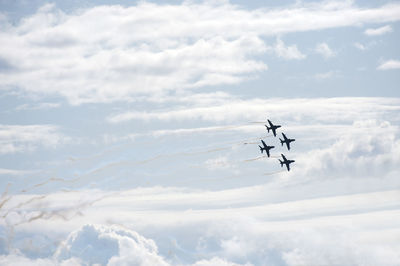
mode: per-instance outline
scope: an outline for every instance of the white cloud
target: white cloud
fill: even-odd
[[[24,256],[20,254],[12,254],[8,255],[0,255],[0,265],[14,265],[21,266],[26,265],[47,266],[51,266],[55,264],[55,263],[56,262],[51,259],[46,258],[42,259],[41,258],[35,259],[31,259]],[[61,264],[65,266],[69,264]]]
[[[379,122],[375,120],[365,120],[363,121],[355,121],[350,129],[350,134],[343,134],[329,147],[312,150],[304,154],[299,154],[297,161],[297,166],[302,165],[296,175],[296,179],[301,179],[300,175],[306,178],[319,178],[322,176],[325,178],[364,178],[368,176],[370,178],[383,178],[391,174],[395,175],[400,173],[397,168],[400,163],[400,141],[396,136],[399,131],[397,127],[392,125],[388,122]]]
[[[62,105],[59,103],[48,103],[44,102],[46,103],[32,104],[24,104],[20,105],[15,108],[16,111],[27,110],[41,110],[52,109],[60,107]]]
[[[303,3],[284,8],[247,10],[226,2],[219,3],[207,2],[199,3],[185,2],[179,5],[160,5],[149,3],[140,3],[132,7],[112,6],[99,6],[67,14],[62,12],[52,5],[45,6],[32,16],[23,19],[16,25],[9,24],[0,34],[0,56],[5,66],[10,66],[8,71],[0,73],[0,86],[4,89],[17,88],[35,95],[62,95],[72,104],[91,102],[133,101],[135,97],[150,95],[158,97],[173,91],[193,90],[203,86],[238,83],[268,68],[266,63],[254,57],[269,51],[262,38],[266,36],[277,36],[284,33],[299,32],[357,25],[365,23],[380,23],[400,20],[400,5],[395,3],[376,8],[359,8],[352,3],[326,2],[309,4]],[[295,45],[285,46],[279,38],[273,50],[280,56],[289,59],[301,59],[305,57]]]
[[[53,148],[68,141],[69,139],[68,137],[64,136],[58,132],[58,127],[51,125],[0,125],[0,154],[13,153],[19,152],[30,151],[37,149],[39,147]]]
[[[354,47],[362,51],[367,50],[367,47],[365,45],[358,42],[356,42],[355,44],[354,42]]]
[[[366,29],[364,33],[369,36],[374,36],[381,35],[392,32],[393,30],[391,26],[390,25],[386,25],[378,28],[374,28]]]
[[[20,170],[10,169],[0,168],[0,175],[23,175],[32,173],[35,171]]]
[[[213,259],[207,260],[200,260],[193,264],[193,266],[239,266],[241,265],[245,266],[249,266],[254,265],[249,263],[243,264],[239,264],[231,262],[221,258],[215,257],[211,258]]]
[[[0,264],[67,264],[74,265],[96,263],[111,264],[232,265],[292,265],[317,263],[321,265],[337,264],[370,265],[399,265],[400,243],[399,177],[400,151],[399,126],[400,98],[265,99],[240,100],[221,97],[214,101],[203,94],[189,102],[188,115],[183,115],[180,109],[155,110],[149,113],[149,120],[188,119],[202,119],[213,122],[232,121],[253,127],[251,137],[266,131],[262,124],[249,124],[243,121],[265,121],[267,117],[279,123],[296,139],[289,154],[297,160],[291,172],[276,173],[266,176],[260,173],[276,170],[269,167],[268,160],[252,161],[246,169],[241,163],[241,172],[233,178],[222,175],[198,177],[192,168],[180,175],[173,173],[157,180],[154,173],[158,168],[162,171],[184,164],[188,157],[180,157],[176,160],[168,160],[164,169],[158,160],[150,166],[151,175],[143,176],[144,167],[135,172],[136,162],[122,161],[129,168],[114,167],[101,178],[76,177],[78,184],[49,182],[52,193],[41,194],[30,191],[8,195],[4,192],[0,199]],[[238,166],[235,160],[244,159],[244,149],[237,151],[241,156],[233,158],[231,150],[213,157],[208,155],[199,159],[200,164],[209,160],[210,164]],[[194,133],[196,128],[159,131],[159,135]],[[106,167],[106,159],[98,161],[90,159],[87,169],[95,171],[96,164]],[[141,183],[126,183],[128,179],[140,182],[147,179],[154,184],[144,188]],[[127,184],[124,190],[111,191],[114,183]],[[85,173],[84,165],[75,168],[73,162],[68,162],[67,167]],[[171,180],[176,177],[186,183],[178,189]],[[161,141],[155,141],[156,155],[164,148]],[[177,141],[184,146],[192,140],[178,136]],[[84,189],[86,184],[96,187],[103,186],[106,191],[98,189]],[[259,153],[257,146],[249,146],[250,154]],[[198,131],[221,130],[220,125]],[[267,140],[279,143],[277,138],[272,137]],[[13,191],[22,189],[25,184],[21,184]],[[231,134],[240,140],[238,132]],[[131,146],[123,145],[126,150],[131,150]],[[168,150],[165,158],[174,151]],[[202,190],[198,183],[208,188]],[[142,119],[142,113],[134,119]],[[218,168],[218,172],[230,169]],[[197,135],[192,138],[201,142]],[[206,150],[203,143],[198,146]],[[234,125],[226,127],[235,130]],[[120,156],[121,150],[115,151]]]
[[[400,61],[398,60],[388,60],[384,62],[377,67],[378,70],[386,70],[399,69],[400,67]]]
[[[339,75],[339,71],[327,71],[329,72],[319,73],[315,74],[314,77],[315,79],[319,80],[323,80],[332,78],[340,76]]]
[[[154,241],[145,238],[134,231],[118,226],[114,226],[108,227],[100,225],[86,225],[76,231],[71,233],[56,253],[56,258],[60,261],[76,258],[80,259],[84,264],[119,265],[170,265],[158,253],[157,247]]]
[[[118,114],[110,115],[106,120],[111,123],[119,123],[134,120],[143,120],[147,121],[156,120],[167,121],[176,120],[180,121],[198,119],[206,121],[230,123],[234,121],[266,121],[266,115],[282,120],[299,122],[306,117],[309,119],[307,123],[331,121],[331,122],[346,121],[352,123],[355,119],[359,120],[366,119],[375,119],[380,116],[374,111],[381,110],[384,112],[398,111],[399,99],[395,98],[344,98],[298,99],[267,99],[232,100],[222,101],[217,105],[201,105],[197,106],[193,104],[179,108],[162,110],[150,112],[129,111]],[[353,109],[356,105],[358,109]]]
[[[321,55],[325,58],[330,58],[335,56],[336,54],[328,45],[327,43],[321,43],[317,44],[315,49],[316,53],[320,54]]]
[[[230,163],[229,162],[227,157],[219,157],[212,159],[208,159],[205,163],[206,168],[210,169],[211,170],[226,169],[231,167]]]
[[[286,59],[293,59],[300,60],[306,58],[306,55],[302,54],[298,49],[296,45],[286,46],[285,45],[282,40],[278,39],[277,39],[276,43],[273,49],[274,49],[274,51],[278,56],[283,58]]]
[[[398,242],[400,213],[397,206],[400,193],[396,190],[323,197],[316,195],[321,187],[313,186],[298,186],[266,185],[229,190],[207,191],[170,188],[140,188],[111,194],[93,206],[81,211],[81,215],[62,221],[56,218],[33,221],[22,227],[15,227],[15,231],[30,232],[30,234],[47,234],[50,241],[67,231],[68,236],[61,244],[51,260],[57,263],[76,261],[85,264],[101,263],[103,265],[114,265],[114,263],[126,263],[136,265],[156,264],[161,265],[216,265],[211,262],[232,265],[297,265],[296,262],[310,262],[315,261],[323,265],[335,261],[340,264],[350,261],[358,266],[367,260],[372,265],[397,265],[400,261],[398,254],[400,247]],[[90,196],[90,190],[69,195],[64,192],[54,194],[42,200],[39,208],[53,210],[55,206],[70,204],[68,200]],[[326,191],[341,190],[345,187],[357,185],[348,181],[337,187],[327,184]],[[30,205],[19,211],[25,214],[36,211]],[[0,258],[6,264],[12,262],[11,257],[6,255]],[[359,180],[358,185],[368,182],[367,177]],[[310,193],[307,199],[301,200],[305,193]],[[87,223],[92,221],[102,224],[95,225]],[[71,227],[81,229],[68,232]],[[15,250],[20,247],[14,243]],[[185,246],[183,251],[178,245]],[[300,198],[288,198],[288,195]],[[141,232],[146,238],[135,231]]]

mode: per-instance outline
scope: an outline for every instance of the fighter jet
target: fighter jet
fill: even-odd
[[[272,130],[273,133],[276,138],[276,129],[282,126],[280,125],[273,125],[271,121],[269,119],[268,122],[270,126],[269,128],[266,124],[265,127],[266,127],[268,132],[270,131],[268,130]]]
[[[270,149],[274,148],[274,146],[270,146],[266,145],[266,144],[262,139],[261,141],[263,145],[263,146],[262,148],[259,144],[259,147],[262,154],[265,149],[266,152],[268,157],[270,157],[270,152],[269,154]]]
[[[282,161],[279,159],[278,159],[281,165],[282,168],[284,163],[285,164],[288,171],[290,171],[290,167],[289,165],[294,162],[296,161],[294,160],[287,160],[285,156],[282,153],[281,155],[283,159],[283,161]]]
[[[290,150],[290,142],[296,141],[294,140],[296,139],[291,139],[287,138],[285,134],[283,133],[281,133],[284,139],[285,140],[283,140],[279,138],[282,146],[283,146],[284,142],[286,145],[288,150]]]

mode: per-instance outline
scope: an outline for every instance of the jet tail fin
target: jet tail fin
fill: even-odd
[[[281,167],[283,167],[283,162],[279,159],[278,159],[280,163]]]
[[[261,153],[263,153],[263,148],[259,145],[258,145],[260,149]]]
[[[283,140],[279,138],[280,142],[281,142],[281,146],[283,146],[284,142]]]
[[[265,126],[267,130],[267,132],[269,132],[271,128],[269,128],[266,124]]]

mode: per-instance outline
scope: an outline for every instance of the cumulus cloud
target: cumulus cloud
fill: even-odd
[[[264,42],[263,36],[275,36],[286,33],[316,30],[357,25],[364,23],[380,23],[400,20],[400,5],[396,3],[368,9],[358,7],[351,3],[326,2],[307,4],[303,3],[284,8],[247,10],[227,2],[205,2],[199,3],[185,2],[179,5],[161,5],[150,3],[140,3],[131,7],[113,6],[100,6],[68,13],[59,10],[53,5],[46,5],[31,16],[24,18],[16,24],[6,24],[0,35],[1,48],[0,53],[1,62],[0,85],[3,89],[17,88],[38,95],[62,95],[72,104],[92,102],[132,101],[136,96],[158,96],[178,91],[191,90],[204,86],[239,83],[267,69],[267,64],[254,57],[270,50]],[[294,45],[286,46],[280,39],[272,49],[278,56],[288,59],[302,59],[306,56]]]
[[[36,259],[31,259],[20,254],[13,254],[9,255],[1,255],[0,258],[0,264],[3,265],[21,265],[19,266],[25,265],[50,266],[54,265],[55,262],[52,260],[47,258],[41,259],[42,258]],[[64,264],[62,264],[63,266],[72,265],[74,264],[68,264],[67,262]]]
[[[86,264],[117,265],[162,265],[170,265],[158,253],[157,247],[154,241],[145,238],[132,230],[117,226],[108,227],[99,225],[85,225],[80,229],[71,233],[56,253],[56,258],[60,261],[67,260],[73,258],[77,258]]]
[[[67,142],[69,138],[65,136],[58,132],[59,130],[57,126],[49,125],[0,125],[0,154],[14,153],[34,150],[40,147],[53,148],[63,143]]]
[[[325,58],[330,58],[335,56],[336,54],[328,45],[327,43],[321,43],[317,44],[315,49],[316,53],[320,54],[321,55]]]
[[[296,174],[297,178],[302,175],[306,178],[320,178],[321,175],[325,178],[363,178],[367,177],[382,178],[386,176],[395,175],[399,174],[397,166],[400,162],[399,158],[400,140],[395,137],[399,132],[397,127],[392,125],[388,121],[379,122],[375,120],[355,121],[347,134],[344,134],[334,143],[330,146],[323,149],[316,149],[299,156],[296,162],[303,165],[301,170]]]
[[[365,35],[372,36],[376,36],[381,35],[392,32],[393,30],[391,26],[390,25],[386,25],[378,28],[374,28],[366,29],[364,32]]]
[[[201,260],[193,264],[193,266],[238,266],[242,265],[245,266],[249,266],[254,265],[249,263],[243,264],[239,264],[231,262],[221,258],[215,257],[209,260]]]
[[[379,70],[386,70],[399,69],[400,67],[400,61],[398,60],[388,60],[380,64],[377,68]]]
[[[36,221],[19,230],[43,233],[52,235],[56,231],[63,231],[89,220],[94,220],[101,224],[87,224],[69,234],[59,246],[53,258],[43,258],[54,263],[79,262],[84,265],[98,263],[102,265],[112,265],[123,263],[138,265],[156,264],[161,265],[213,265],[218,262],[222,265],[295,265],[299,262],[329,264],[333,261],[342,264],[349,261],[356,265],[364,264],[366,257],[371,264],[395,265],[399,263],[398,252],[400,248],[398,242],[400,213],[397,207],[399,196],[398,190],[337,196],[314,197],[304,200],[287,199],[287,194],[303,194],[308,191],[299,185],[294,188],[286,186],[262,186],[218,191],[179,190],[171,188],[134,189],[116,194],[97,205],[84,211],[84,220],[80,217],[74,217],[66,222],[63,228],[52,220]],[[7,264],[16,258],[9,255],[1,255],[0,260]],[[152,235],[159,240],[154,241],[129,228],[133,227],[147,235]],[[19,253],[19,259],[34,265],[35,261]],[[65,197],[52,197],[59,204],[63,204]],[[173,246],[185,245],[185,249],[180,252]],[[171,236],[177,239],[173,245],[170,240]],[[343,189],[329,185],[327,189]],[[106,225],[106,224],[123,224],[128,226]],[[310,186],[311,192],[319,187]],[[366,181],[361,179],[359,184]]]

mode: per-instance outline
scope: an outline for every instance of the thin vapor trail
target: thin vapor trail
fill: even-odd
[[[278,171],[266,173],[262,174],[268,176],[269,175],[273,175],[279,173],[287,171],[285,170],[280,170]]]
[[[22,193],[26,193],[31,191],[39,187],[41,187],[53,182],[65,182],[72,183],[102,172],[113,167],[119,166],[130,165],[128,166],[146,164],[161,159],[167,159],[180,156],[190,156],[210,153],[222,151],[229,150],[233,148],[233,146],[214,146],[215,148],[204,150],[178,152],[169,154],[160,154],[153,157],[142,160],[137,161],[133,161],[127,160],[109,163],[96,169],[94,169],[85,174],[80,175],[73,179],[66,179],[55,177],[50,178],[40,183],[36,184],[29,188],[21,190]],[[220,142],[219,145],[231,145],[240,146],[245,145],[256,144],[259,142],[253,142],[259,140],[263,138],[267,138],[271,136],[261,136],[263,137],[254,138],[243,140]],[[120,147],[114,147],[113,149],[109,149],[102,153],[96,154],[92,156],[80,158],[74,158],[69,160],[76,161],[100,157],[105,153],[118,149]],[[238,127],[243,125],[234,125],[230,126],[219,127],[220,130],[225,129]]]
[[[53,177],[52,177],[41,183],[36,184],[31,187],[32,188],[26,189],[21,190],[22,193],[25,193],[30,191],[34,189],[45,185],[51,182],[66,182],[70,183],[75,182],[79,180],[79,178],[69,179],[71,180],[61,178]]]
[[[150,158],[143,160],[136,161],[132,161],[128,160],[110,163],[99,168],[93,170],[85,174],[80,176],[80,178],[81,178],[102,172],[103,171],[112,167],[118,166],[129,165],[139,165],[149,163],[159,159],[176,157],[181,156],[190,156],[210,153],[233,149],[232,148],[232,146],[227,146],[223,147],[217,147],[210,149],[206,150],[194,151],[192,152],[188,151],[166,154],[160,154]],[[230,145],[246,145],[248,144],[247,140],[245,141],[238,141],[225,143],[225,144]]]
[[[20,203],[15,206],[8,208],[6,212],[2,215],[1,216],[3,219],[7,217],[9,214],[11,212],[22,207],[31,203],[35,201],[39,201],[47,197],[47,195],[42,195],[34,197],[33,197],[29,199],[26,201]]]
[[[8,196],[7,197],[9,188],[11,185],[12,184],[8,183],[5,189],[0,198],[1,199],[0,204],[0,211],[1,209],[12,197],[13,196]]]
[[[264,158],[279,158],[279,156],[271,155],[269,156],[271,157],[269,157],[266,155],[261,155],[263,156],[259,156],[254,158],[248,159],[241,161],[242,162],[249,162],[259,160]]]

